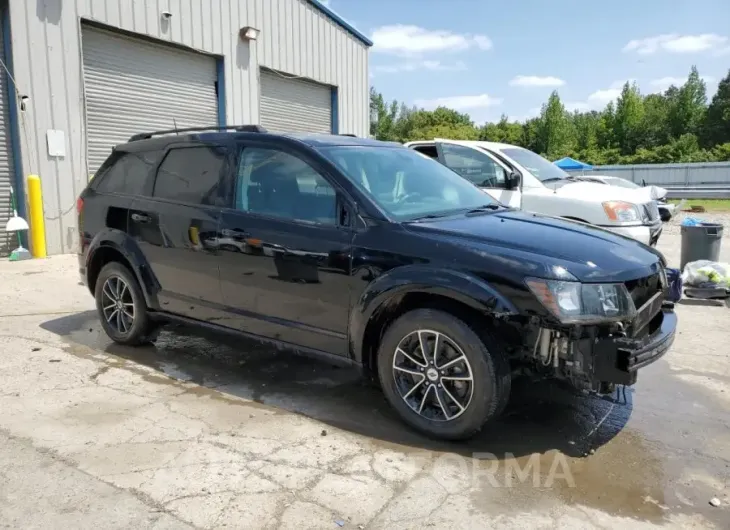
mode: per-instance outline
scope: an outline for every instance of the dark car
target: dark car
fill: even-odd
[[[457,439],[471,436],[506,407],[513,378],[519,375],[562,379],[583,390],[604,393],[635,383],[638,370],[661,357],[673,342],[677,320],[671,303],[665,301],[666,281],[663,256],[647,246],[589,225],[508,209],[441,164],[400,145],[349,136],[270,134],[255,125],[211,131],[201,130],[140,134],[116,148],[78,200],[80,236],[80,273],[94,295],[104,331],[116,342],[135,346],[154,340],[161,324],[179,322],[250,336],[296,350],[355,365],[378,382],[389,402],[406,423],[436,438]]]

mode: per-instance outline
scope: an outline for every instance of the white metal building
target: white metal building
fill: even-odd
[[[317,0],[9,0],[1,0],[0,52],[13,80],[7,75],[0,76],[0,224],[2,228],[9,213],[8,186],[22,184],[27,174],[39,174],[43,184],[46,224],[46,241],[49,254],[73,252],[77,247],[75,200],[89,178],[108,155],[112,146],[125,141],[135,132],[205,125],[260,124],[272,131],[297,131],[367,135],[369,126],[368,51],[371,41]],[[12,246],[0,232],[0,254]]]

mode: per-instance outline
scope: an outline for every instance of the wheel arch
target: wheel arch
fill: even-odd
[[[426,270],[416,267],[405,267],[392,274],[381,276],[369,285],[355,306],[350,318],[350,348],[353,359],[363,367],[368,374],[375,374],[377,348],[387,327],[399,317],[409,311],[421,308],[437,309],[454,315],[471,325],[484,318],[495,320],[518,314],[516,307],[493,287],[479,278],[461,272],[434,269]]]
[[[147,306],[151,308],[158,308],[157,295],[159,284],[147,263],[146,259],[136,243],[125,233],[115,229],[108,229],[98,234],[91,243],[87,254],[86,267],[87,285],[93,296],[95,289],[95,285],[100,271],[107,263],[118,262],[127,267],[140,284]]]

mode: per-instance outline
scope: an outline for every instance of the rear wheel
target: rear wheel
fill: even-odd
[[[480,337],[463,321],[448,313],[427,309],[420,309],[406,313],[390,326],[380,345],[378,355],[378,369],[380,382],[388,401],[408,424],[431,437],[455,440],[471,437],[487,422],[501,412],[509,397],[511,378],[508,364],[495,341],[486,336]]]
[[[139,345],[153,341],[156,337],[156,325],[151,321],[147,312],[146,303],[139,284],[137,280],[127,267],[117,262],[111,262],[104,266],[98,275],[95,287],[95,294],[97,309],[103,329],[112,340],[118,343],[128,345]]]

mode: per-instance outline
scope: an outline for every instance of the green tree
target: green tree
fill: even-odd
[[[652,148],[669,143],[671,135],[668,122],[669,116],[669,102],[666,96],[662,94],[649,94],[644,99],[644,110],[643,137],[642,145],[647,148]]]
[[[502,115],[498,123],[487,123],[479,129],[479,139],[487,141],[507,143],[509,144],[520,145],[523,137],[523,125],[514,121],[510,122],[506,115]]]
[[[569,115],[561,101],[557,91],[553,91],[549,98],[547,103],[542,107],[539,124],[538,132],[539,152],[545,154],[547,158],[553,160],[565,156],[575,148],[576,140],[575,130]]]
[[[394,129],[398,113],[398,105],[395,100],[388,105],[381,94],[371,87],[370,92],[370,133],[372,137],[381,140],[395,140]]]
[[[700,78],[697,68],[693,66],[687,80],[683,86],[673,91],[671,86],[665,94],[669,99],[669,125],[672,136],[676,138],[688,133],[697,134],[703,121],[706,110],[707,100],[705,82]]]
[[[637,85],[626,82],[623,87],[620,97],[617,99],[614,126],[614,131],[616,140],[621,153],[625,155],[633,153],[640,146],[644,136],[644,130],[643,130],[645,115],[643,100]]]
[[[713,97],[711,102],[707,110],[702,138],[703,144],[707,147],[730,142],[730,70],[728,73],[719,83],[717,92]]]

